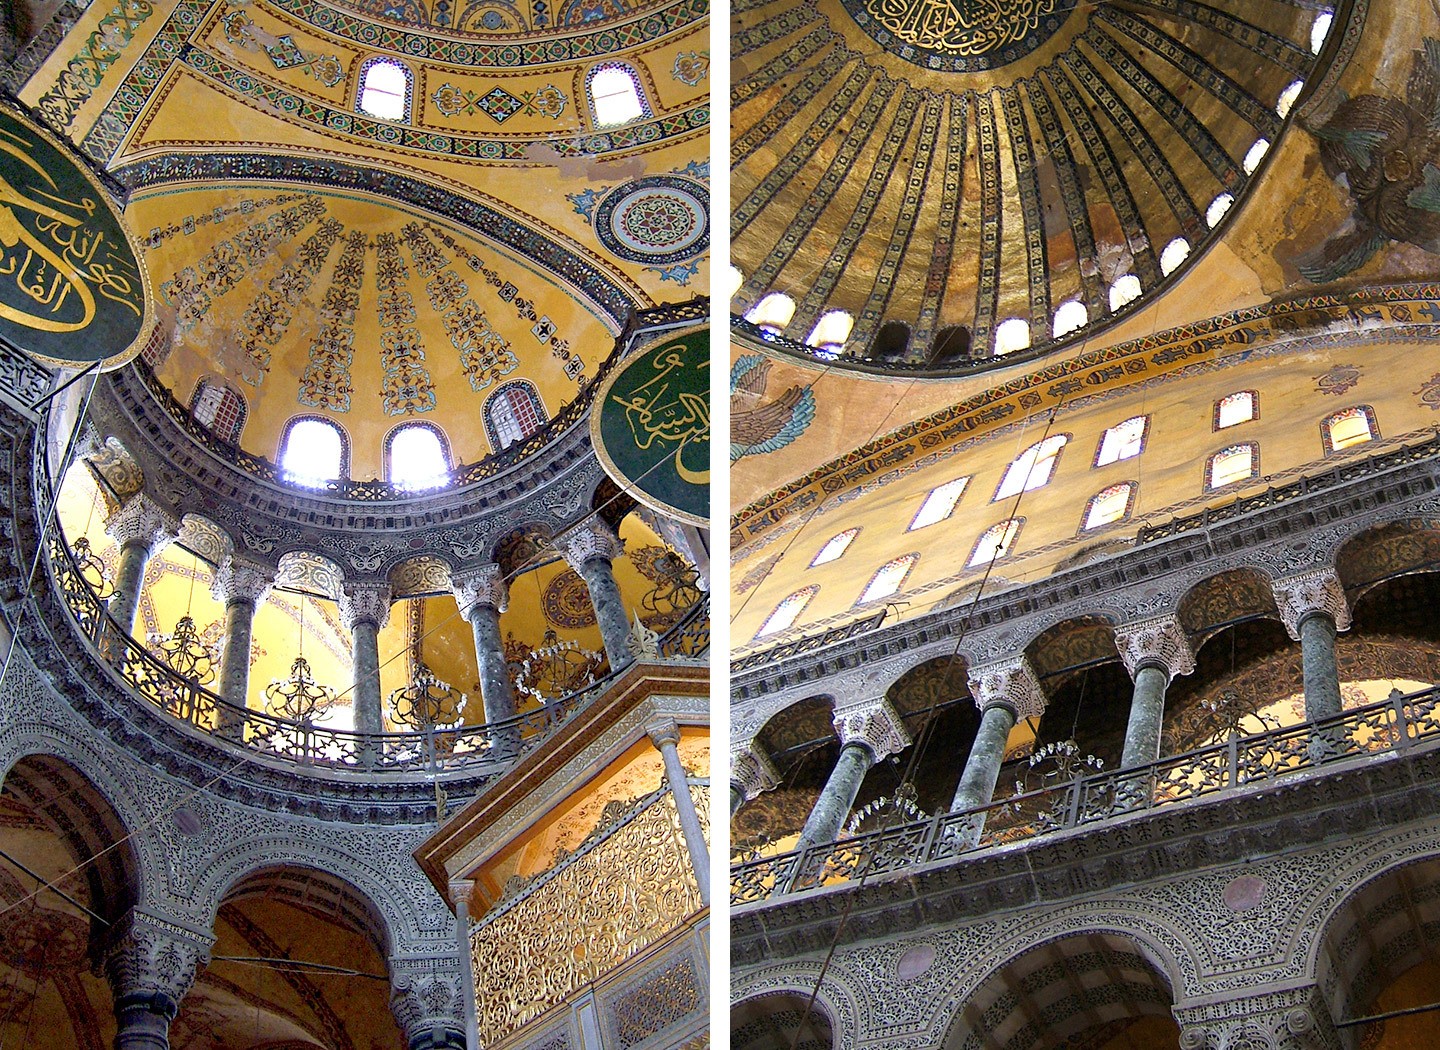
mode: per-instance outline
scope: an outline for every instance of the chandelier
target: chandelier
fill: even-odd
[[[655,586],[641,598],[641,607],[649,614],[645,619],[652,622],[657,620],[667,626],[679,619],[680,615],[700,600],[702,594],[699,584],[699,573],[677,554],[669,551],[655,558],[652,567],[658,578]]]
[[[394,690],[388,699],[393,721],[397,724],[414,730],[427,731],[457,724],[462,720],[465,695],[438,678],[428,667],[420,663],[410,684]]]
[[[87,536],[82,536],[73,543],[72,552],[79,573],[96,597],[102,601],[108,598],[115,592],[108,568],[95,552]]]
[[[333,690],[316,682],[313,677],[309,663],[302,655],[297,655],[292,664],[289,678],[273,680],[265,691],[267,703],[272,712],[292,721],[306,725],[310,724],[315,716],[331,707],[337,699]]]
[[[208,685],[215,680],[219,655],[216,649],[202,640],[199,635],[193,617],[187,613],[179,618],[173,631],[169,634],[151,633],[147,640],[153,653],[176,673],[200,685]]]
[[[585,649],[572,639],[561,640],[552,628],[547,627],[541,645],[531,652],[522,663],[517,678],[517,685],[525,693],[544,703],[572,694],[595,681],[604,657],[599,653]]]

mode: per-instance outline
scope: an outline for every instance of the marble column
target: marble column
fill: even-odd
[[[1009,732],[1021,718],[1039,718],[1045,710],[1046,697],[1029,661],[1022,655],[1011,659],[970,669],[969,675],[971,694],[981,713],[981,722],[951,803],[950,812],[957,812],[986,805],[991,802],[1004,758]],[[983,817],[976,816],[970,844],[977,842],[983,826]]]
[[[516,700],[506,661],[500,626],[500,616],[508,604],[508,589],[499,565],[486,564],[452,573],[452,586],[462,615],[472,626],[486,723],[497,723],[513,717],[516,712]],[[494,741],[497,747],[511,752],[519,743],[518,729],[511,728]]]
[[[474,983],[465,981],[470,966],[452,950],[444,955],[391,957],[390,964],[392,979],[391,1010],[402,1033],[406,1050],[479,1050],[468,1045],[466,1035],[466,999],[470,1001],[469,1010],[474,1008]]]
[[[646,733],[661,754],[667,782],[676,805],[680,824],[702,902],[708,907],[710,901],[709,852],[703,829],[688,786],[688,776],[678,756],[679,728],[675,720],[666,718],[646,725]]]
[[[169,1050],[168,1029],[199,967],[207,961],[210,943],[190,934],[177,924],[161,920],[141,912],[132,912],[111,932],[104,956],[104,970],[113,992],[117,1028],[114,1050]]]
[[[1338,714],[1343,711],[1335,646],[1337,633],[1350,627],[1350,614],[1343,587],[1333,569],[1326,568],[1275,580],[1272,585],[1281,619],[1290,637],[1301,644],[1306,720],[1315,720]]]
[[[142,492],[132,497],[107,520],[104,530],[121,545],[113,595],[109,598],[109,614],[126,634],[132,633],[143,586],[146,567],[150,559],[179,535],[179,521]]]
[[[247,705],[252,648],[253,621],[257,608],[266,599],[275,582],[273,568],[227,555],[220,563],[211,584],[211,595],[225,606],[225,632],[221,656],[218,689],[220,697],[228,706],[220,708],[217,729],[233,731],[243,725],[244,717],[241,712]]]
[[[591,518],[570,529],[554,541],[554,546],[583,580],[589,594],[607,655],[612,669],[617,669],[634,659],[629,649],[630,621],[616,583],[612,562],[623,554],[623,546],[614,531],[599,518]]]
[[[1177,675],[1194,673],[1195,667],[1194,655],[1185,631],[1174,616],[1168,615],[1122,626],[1116,633],[1116,645],[1122,660],[1134,684],[1121,760],[1122,769],[1155,762],[1160,756],[1165,699],[1168,686]]]
[[[470,931],[469,904],[474,887],[473,880],[453,880],[449,882],[449,895],[455,904],[456,924],[456,945],[468,994],[462,994],[467,1050],[479,1050],[478,1020],[474,989],[475,985],[474,962],[470,946]]]
[[[364,734],[380,734],[384,728],[381,691],[378,634],[388,620],[391,602],[391,587],[384,581],[364,581],[345,585],[340,602],[341,617],[351,628],[354,677],[353,703],[355,731]]]
[[[741,806],[765,791],[770,790],[779,785],[781,777],[772,762],[756,745],[755,740],[746,740],[732,745],[730,752],[731,763],[730,786],[730,814],[732,818]]]
[[[848,817],[866,772],[877,762],[908,747],[911,741],[899,715],[884,697],[848,704],[835,710],[833,718],[842,747],[837,761],[803,828],[796,849],[834,842]]]

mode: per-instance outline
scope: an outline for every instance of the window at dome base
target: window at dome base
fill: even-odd
[[[791,594],[780,602],[756,633],[757,638],[766,635],[782,631],[794,624],[807,604],[819,590],[818,585],[811,585]]]
[[[1055,311],[1053,325],[1053,338],[1061,338],[1087,325],[1089,320],[1088,311],[1084,304],[1077,300],[1070,300],[1061,304]]]
[[[1258,446],[1250,443],[1231,446],[1216,453],[1210,459],[1207,465],[1207,481],[1209,489],[1216,489],[1240,481],[1256,477],[1259,473]]]
[[[1009,555],[1024,519],[1010,519],[992,526],[983,533],[977,542],[966,567],[977,567]]]
[[[898,590],[911,569],[918,560],[918,553],[910,553],[889,561],[876,572],[857,601],[857,605],[869,603],[893,594]]]
[[[1355,445],[1373,441],[1379,436],[1374,417],[1373,410],[1370,406],[1355,406],[1333,414],[1322,423],[1322,441],[1327,455]]]
[[[820,550],[811,561],[810,567],[818,566],[838,559],[843,555],[860,530],[857,526],[840,533],[830,539]]]
[[[806,340],[806,344],[830,356],[840,353],[853,327],[853,318],[847,312],[840,310],[831,310],[822,315]]]
[[[1007,470],[991,501],[999,500],[1041,487],[1049,481],[1059,453],[1068,440],[1068,435],[1055,435],[1032,446],[1015,459]]]
[[[447,482],[451,468],[442,433],[431,424],[417,422],[403,425],[390,433],[386,442],[386,459],[389,479],[395,486],[412,490],[435,488]]]
[[[300,485],[315,487],[344,476],[347,458],[345,440],[339,427],[330,421],[316,417],[300,417],[288,423],[282,443],[280,466],[287,480]]]
[[[1142,293],[1142,287],[1138,277],[1130,272],[1117,278],[1112,284],[1109,290],[1109,302],[1111,311],[1117,311],[1140,297]]]
[[[1030,331],[1028,322],[1021,318],[1011,318],[1002,322],[996,327],[994,335],[994,356],[1002,356],[1027,348],[1030,344]]]
[[[390,121],[403,121],[408,118],[411,78],[410,71],[403,65],[393,60],[384,58],[374,58],[363,64],[360,75],[360,88],[357,101],[357,108],[367,115]]]
[[[765,332],[776,335],[780,334],[793,317],[796,307],[794,300],[786,294],[778,292],[771,292],[765,296],[745,314],[745,318]]]
[[[614,63],[595,67],[587,76],[587,88],[596,127],[613,127],[649,116],[650,110],[637,74],[631,67],[622,63]]]
[[[548,418],[538,392],[532,384],[524,380],[516,380],[501,385],[488,397],[483,410],[485,425],[492,448],[498,452],[540,430]]]

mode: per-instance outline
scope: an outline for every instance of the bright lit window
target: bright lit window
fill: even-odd
[[[1009,519],[986,530],[977,542],[966,567],[975,567],[1005,557],[1010,553],[1023,519]]]
[[[1053,326],[1053,336],[1058,339],[1085,326],[1088,322],[1088,311],[1084,304],[1078,300],[1070,300],[1061,304],[1055,311]]]
[[[1162,274],[1167,276],[1172,273],[1183,263],[1190,253],[1190,243],[1184,238],[1178,237],[1171,240],[1161,252],[1159,263]]]
[[[1125,519],[1129,514],[1135,487],[1134,483],[1126,482],[1106,488],[1091,498],[1087,507],[1082,528],[1087,531],[1113,522]]]
[[[1257,403],[1256,394],[1252,391],[1239,391],[1226,396],[1215,404],[1214,430],[1224,429],[1257,418]]]
[[[783,293],[771,292],[762,298],[744,317],[762,330],[777,334],[781,333],[793,316],[796,308],[795,301]]]
[[[425,423],[410,423],[395,429],[388,437],[386,450],[390,482],[405,489],[433,488],[446,482],[451,468],[442,437],[437,428]]]
[[[1283,119],[1288,116],[1295,103],[1304,87],[1304,83],[1301,79],[1290,83],[1279,95],[1275,108],[1278,115]]]
[[[834,356],[840,352],[853,327],[853,318],[847,312],[839,310],[831,310],[822,315],[805,342],[810,346]]]
[[[358,109],[367,115],[390,121],[402,121],[407,118],[410,84],[410,74],[407,68],[400,63],[390,59],[376,58],[368,61],[361,69]]]
[[[1127,273],[1117,278],[1109,288],[1109,301],[1112,312],[1117,311],[1140,297],[1143,288],[1137,276],[1131,273]]]
[[[1256,171],[1267,153],[1270,146],[1269,140],[1261,138],[1256,140],[1244,157],[1242,167],[1246,175],[1251,175]]]
[[[198,384],[191,401],[191,414],[193,419],[223,441],[237,443],[246,418],[247,410],[243,398],[226,384],[207,377]]]
[[[1367,407],[1361,406],[1346,409],[1336,413],[1327,418],[1322,425],[1327,453],[1374,440],[1377,436],[1371,414]]]
[[[500,385],[486,401],[483,412],[487,433],[492,447],[498,451],[525,438],[539,430],[547,420],[543,404],[534,386],[527,381],[519,380]]]
[[[344,474],[345,462],[344,440],[338,426],[328,421],[313,417],[303,417],[290,422],[283,441],[280,466],[288,479],[299,484],[318,485],[326,481],[340,478]]]
[[[728,266],[729,286],[729,297],[732,298],[738,293],[744,282],[744,274],[736,267],[732,265]]]
[[[1043,486],[1049,481],[1059,453],[1068,440],[1068,435],[1055,435],[1028,448],[1008,468],[992,500],[999,500]]]
[[[819,586],[808,586],[788,596],[779,603],[757,632],[756,637],[783,631],[794,623],[810,600],[819,590]]]
[[[1148,416],[1137,416],[1127,420],[1107,430],[1102,437],[1097,453],[1094,466],[1098,467],[1137,456],[1143,451],[1144,442],[1148,426]]]
[[[637,74],[627,65],[616,63],[597,67],[588,74],[587,85],[596,127],[611,127],[625,124],[648,115],[648,110]]]
[[[1227,192],[1223,192],[1214,198],[1207,208],[1205,217],[1208,227],[1212,229],[1219,223],[1234,203],[1234,196]]]
[[[1258,446],[1249,443],[1231,446],[1216,453],[1210,459],[1207,470],[1209,487],[1213,489],[1251,478],[1258,475]]]
[[[810,567],[818,566],[838,559],[843,555],[860,530],[858,527],[842,532],[831,538],[820,550],[811,561]]]
[[[1010,318],[1000,323],[995,330],[993,339],[995,356],[1001,356],[1028,348],[1030,344],[1030,330],[1028,322],[1019,318]]]
[[[1313,54],[1318,55],[1323,48],[1325,42],[1328,37],[1333,21],[1333,11],[1321,11],[1315,18],[1311,28],[1310,41],[1310,48]]]
[[[911,523],[908,531],[919,529],[936,523],[949,517],[962,495],[969,481],[969,477],[963,477],[946,483],[936,488],[929,493]]]
[[[897,591],[910,570],[918,559],[918,554],[912,553],[891,560],[881,567],[875,574],[856,603],[863,604],[889,596]]]

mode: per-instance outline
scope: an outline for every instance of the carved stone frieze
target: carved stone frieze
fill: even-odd
[[[1176,676],[1192,674],[1196,667],[1193,651],[1185,631],[1175,616],[1168,615],[1125,625],[1116,630],[1116,644],[1125,667],[1133,678],[1142,665],[1151,665],[1161,667],[1173,681]]]
[[[575,570],[580,570],[586,562],[596,559],[612,561],[624,554],[623,544],[613,529],[597,516],[593,516],[566,530],[552,541],[554,547]]]
[[[106,522],[105,532],[123,546],[140,545],[146,548],[147,556],[151,556],[175,540],[180,533],[180,524],[176,516],[156,503],[143,493],[137,493],[124,503]]]
[[[1333,568],[1324,568],[1274,580],[1272,585],[1278,609],[1283,623],[1292,640],[1300,641],[1300,623],[1307,616],[1317,612],[1325,614],[1335,623],[1337,631],[1347,630],[1351,624],[1350,612],[1342,584]]]
[[[753,739],[732,745],[730,751],[731,765],[730,784],[740,787],[745,801],[750,801],[761,793],[774,788],[781,782],[779,773],[772,761],[757,748]]]
[[[982,710],[995,705],[1008,707],[1015,713],[1017,721],[1043,715],[1047,700],[1041,685],[1027,658],[1022,655],[1002,662],[971,668],[969,672],[971,691],[977,706]]]
[[[502,613],[508,608],[509,588],[500,565],[489,563],[451,572],[451,582],[461,614],[468,621],[474,608],[479,604],[487,605]]]
[[[863,743],[871,750],[877,762],[908,747],[912,741],[899,714],[885,698],[876,698],[835,708],[834,723],[840,741],[844,744],[855,742]]]
[[[370,623],[378,629],[383,628],[389,619],[392,597],[391,587],[385,582],[357,582],[345,584],[340,603],[341,619],[353,628],[358,623]]]
[[[1307,986],[1280,988],[1248,995],[1219,997],[1193,1004],[1181,1002],[1172,1011],[1181,1027],[1180,1047],[1184,1050],[1339,1050],[1342,1044],[1333,1020],[1318,987]]]

